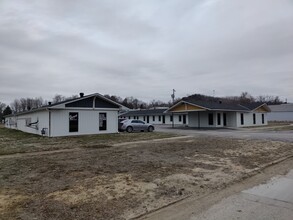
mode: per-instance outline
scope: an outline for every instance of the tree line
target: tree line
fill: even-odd
[[[182,99],[190,99],[190,98],[201,101],[213,101],[217,102],[219,101],[227,103],[245,104],[254,103],[266,103],[269,105],[273,105],[286,103],[280,99],[279,96],[261,95],[255,97],[250,94],[247,92],[243,92],[239,95],[241,96],[232,96],[220,97],[208,96],[200,94],[196,94],[185,97]]]
[[[254,97],[247,92],[243,92],[238,96],[216,97],[199,94],[195,94],[182,98],[187,99],[192,98],[197,100],[206,101],[222,101],[226,103],[240,103],[244,104],[257,102],[266,103],[270,105],[277,104],[281,104],[286,102],[281,100],[278,96],[262,95]],[[34,98],[25,98],[15,99],[9,106],[4,103],[0,102],[0,122],[3,118],[3,116],[15,113],[27,111],[47,105],[48,105],[48,101],[43,99],[42,97],[38,97]],[[158,107],[169,107],[173,104],[181,100],[180,98],[175,99],[174,103],[171,101],[165,102],[158,100],[154,100],[147,102],[140,100],[134,97],[129,97],[123,98],[119,96],[106,94],[104,96],[131,109],[146,109]],[[52,104],[72,99],[79,97],[78,95],[74,95],[67,97],[56,93],[52,100]]]

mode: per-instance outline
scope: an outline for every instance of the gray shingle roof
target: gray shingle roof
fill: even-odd
[[[163,115],[167,108],[163,108],[165,109],[150,109],[136,110],[132,110],[126,113],[121,114],[120,116],[126,117],[131,116],[144,116],[151,115],[149,116],[154,115]]]
[[[195,100],[191,98],[184,98],[183,101],[185,101],[195,105],[203,107],[208,109],[215,110],[229,110],[244,111],[248,111],[248,109],[243,106],[236,104],[225,103],[218,101],[201,101]]]
[[[279,105],[269,105],[269,109],[270,108],[272,112],[293,112],[293,104],[281,104]]]
[[[210,110],[219,110],[242,111],[251,111],[261,106],[266,103],[254,103],[242,104],[232,103],[228,103],[224,101],[214,100],[216,101],[207,101],[197,100],[191,97],[186,97],[188,98],[184,98],[181,100],[198,106],[200,106]]]

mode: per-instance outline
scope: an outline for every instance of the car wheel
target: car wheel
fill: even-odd
[[[148,132],[153,132],[154,131],[154,127],[153,126],[149,126],[148,128]]]
[[[129,127],[127,127],[126,131],[130,133],[134,130],[133,129],[130,125]]]

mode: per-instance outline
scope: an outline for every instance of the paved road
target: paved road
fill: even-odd
[[[274,220],[291,220],[293,215],[293,158],[290,158],[275,165],[265,168],[260,173],[228,187],[222,190],[209,194],[200,197],[196,196],[192,196],[181,201],[141,217],[140,220],[232,220],[236,219],[243,220]]]
[[[289,142],[293,142],[293,131],[276,131],[260,130],[247,128],[233,129],[204,129],[180,128],[171,128],[170,126],[158,125],[156,127],[156,131],[174,133],[183,135],[194,136],[203,136],[207,135],[208,136],[223,137],[251,139],[272,140]]]
[[[199,214],[195,214],[191,216],[190,220],[224,220],[231,219],[246,220],[250,219],[259,220],[289,220],[293,219],[293,169],[285,176],[278,176],[272,179],[266,184],[259,185],[224,199],[207,210]]]

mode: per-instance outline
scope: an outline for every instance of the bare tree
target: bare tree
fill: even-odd
[[[6,104],[5,104],[1,102],[0,103],[0,123],[2,123],[3,117],[3,112],[6,107]]]
[[[20,107],[19,111],[26,111],[27,109],[27,99],[23,98],[22,98],[18,100],[20,105]]]
[[[14,113],[15,111],[15,113],[20,111],[21,109],[20,105],[20,101],[17,99],[15,99],[11,104],[11,108]]]
[[[280,104],[284,103],[279,97],[279,96],[263,95],[258,96],[256,97],[256,101],[259,102],[270,104]]]
[[[43,104],[44,106],[44,102],[42,97],[36,97],[35,99],[34,97],[33,108],[38,108],[42,106]]]
[[[3,113],[4,108],[5,110],[6,104],[5,103],[0,102],[0,113]]]
[[[53,98],[52,103],[56,103],[61,102],[66,100],[66,97],[62,95],[58,94],[56,94]]]
[[[254,97],[247,92],[242,92],[239,98],[240,103],[251,103],[255,102],[255,101]]]

